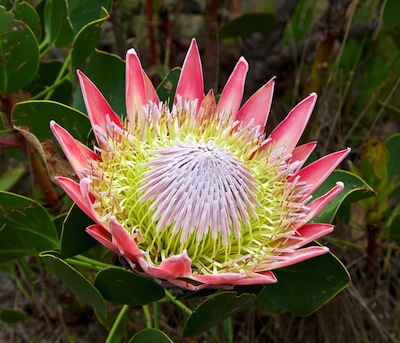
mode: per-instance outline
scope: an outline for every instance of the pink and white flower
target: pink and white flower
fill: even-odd
[[[272,270],[292,265],[327,252],[328,248],[319,246],[303,247],[309,243],[332,231],[334,226],[327,224],[309,223],[343,188],[341,181],[322,197],[312,200],[312,194],[348,154],[348,149],[330,154],[303,168],[303,164],[316,146],[313,142],[296,147],[308,121],[316,101],[316,94],[311,94],[292,109],[286,118],[266,138],[264,129],[270,109],[274,85],[273,79],[264,85],[240,108],[248,65],[244,58],[240,58],[227,82],[217,104],[212,90],[204,95],[202,68],[197,45],[193,39],[183,65],[172,108],[160,101],[152,84],[142,68],[135,50],[128,50],[126,61],[126,120],[122,120],[113,110],[96,87],[82,72],[77,71],[87,110],[98,145],[92,150],[73,138],[67,131],[52,120],[51,128],[79,179],[79,183],[61,176],[56,178],[57,182],[77,204],[95,223],[85,229],[89,234],[109,249],[125,258],[136,272],[149,276],[161,283],[196,290],[206,287],[230,288],[236,285],[267,284],[277,282]]]

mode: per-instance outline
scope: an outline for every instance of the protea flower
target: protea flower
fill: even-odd
[[[128,50],[126,60],[126,119],[122,120],[113,110],[93,83],[79,70],[78,75],[88,113],[98,145],[92,151],[74,138],[55,122],[51,122],[51,128],[79,179],[79,183],[61,176],[56,178],[59,184],[86,214],[96,223],[86,228],[87,232],[106,247],[125,258],[134,271],[149,276],[164,285],[194,290],[209,287],[229,289],[236,285],[269,284],[277,281],[271,270],[288,266],[325,253],[329,248],[319,246],[303,247],[312,241],[331,232],[334,228],[328,224],[308,223],[344,188],[341,182],[322,197],[312,200],[312,194],[347,155],[348,149],[330,154],[303,168],[304,162],[317,145],[313,142],[296,147],[313,109],[317,96],[312,94],[298,104],[267,138],[263,132],[271,105],[274,83],[272,79],[262,87],[240,108],[248,65],[244,58],[239,59],[216,104],[212,90],[204,97],[202,68],[197,45],[193,39],[183,65],[172,108],[159,100],[154,88],[145,73],[134,49]]]

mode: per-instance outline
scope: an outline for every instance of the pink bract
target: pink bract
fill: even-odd
[[[61,176],[55,179],[73,200],[95,223],[85,229],[89,234],[106,247],[126,259],[134,271],[146,275],[167,286],[176,286],[191,290],[197,290],[208,287],[229,289],[236,285],[266,284],[278,282],[271,270],[292,265],[326,253],[329,248],[317,246],[303,247],[312,241],[332,232],[333,226],[329,224],[309,223],[327,204],[343,190],[344,185],[340,182],[324,195],[311,201],[312,194],[349,153],[347,149],[327,155],[303,168],[303,164],[316,146],[315,142],[297,146],[317,100],[316,94],[311,94],[292,109],[286,118],[265,138],[264,129],[271,106],[274,83],[273,79],[263,86],[241,107],[248,64],[244,58],[240,57],[216,104],[212,90],[205,96],[200,57],[196,42],[192,40],[180,76],[172,109],[160,101],[152,84],[142,68],[135,50],[131,49],[126,54],[126,121],[120,119],[93,83],[79,70],[78,75],[88,114],[98,144],[94,152],[75,139],[53,120],[50,125],[67,158],[80,179],[79,183]]]

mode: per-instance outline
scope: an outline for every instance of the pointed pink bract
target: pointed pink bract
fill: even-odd
[[[203,75],[199,52],[195,39],[192,39],[190,46],[183,64],[182,69],[179,80],[177,85],[175,98],[174,102],[176,103],[179,95],[181,96],[183,101],[198,99],[196,114],[200,107],[201,101],[204,96],[204,92]]]
[[[217,113],[223,113],[224,116],[232,116],[233,120],[235,119],[243,97],[245,78],[247,74],[248,68],[248,64],[246,60],[242,56],[237,63],[225,86],[223,90],[217,106]]]
[[[260,125],[260,131],[264,130],[271,107],[274,87],[274,79],[271,79],[270,81],[260,88],[257,92],[253,94],[250,98],[243,106],[237,114],[236,119],[242,123],[242,127],[245,127],[254,118],[254,126]]]
[[[99,126],[105,133],[106,131],[107,116],[109,118],[110,122],[115,123],[118,127],[122,127],[121,117],[117,116],[96,86],[92,83],[90,79],[85,76],[82,72],[78,70],[78,76],[84,100],[89,117],[91,123],[93,127]],[[97,136],[96,137],[97,141],[100,142]],[[94,130],[96,136],[96,130]]]
[[[273,144],[275,151],[283,147],[287,153],[291,153],[297,144],[308,122],[316,102],[317,97],[316,93],[312,93],[292,109],[288,115],[273,131],[270,136],[271,140],[269,145]]]

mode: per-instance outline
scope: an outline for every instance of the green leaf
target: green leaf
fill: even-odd
[[[71,62],[74,69],[80,66],[88,56],[92,53],[96,46],[101,35],[102,31],[102,25],[109,17],[108,12],[104,11],[105,16],[86,25],[80,30],[74,40],[73,45],[71,56]]]
[[[192,336],[203,332],[218,324],[235,313],[240,311],[250,306],[257,297],[253,294],[248,294],[244,293],[239,295],[233,291],[220,293],[207,299],[196,308],[187,320],[184,327],[183,336]]]
[[[5,308],[0,311],[0,320],[9,324],[11,324],[19,322],[26,320],[28,316],[25,312],[9,308]]]
[[[105,299],[113,303],[131,305],[143,305],[148,304],[163,298],[165,295],[164,289],[153,281],[137,274],[131,271],[120,268],[109,268],[99,272],[95,280],[95,285]]]
[[[65,259],[69,257],[74,256],[83,252],[97,245],[97,241],[92,238],[85,230],[85,228],[94,223],[92,221],[78,206],[74,204],[71,208],[66,217],[62,227],[61,248],[61,256]]]
[[[177,67],[173,69],[165,76],[165,77],[158,86],[156,90],[157,94],[162,102],[170,104],[169,105],[170,109],[172,109],[174,99],[178,81],[180,76],[181,70],[181,68]]]
[[[18,166],[14,168],[1,175],[0,176],[0,190],[8,190],[21,178],[25,171],[25,170],[24,166]]]
[[[397,0],[386,0],[384,3],[384,9],[383,16],[382,21],[383,19],[382,33],[386,33],[396,28],[400,25],[400,15],[399,17],[400,9],[400,2]]]
[[[38,68],[39,60],[39,48],[35,36],[26,24],[18,20],[15,20],[13,15],[5,10],[5,8],[0,6],[0,93],[3,93],[3,97],[7,97],[8,93],[24,86],[30,82],[34,77]]]
[[[393,135],[387,139],[384,143],[387,148],[389,151],[390,157],[388,165],[388,178],[389,182],[394,180],[395,177],[399,178],[400,176],[400,162],[399,164],[400,158],[400,133]]]
[[[73,38],[73,30],[70,23],[70,19],[68,13],[67,4],[65,0],[51,0],[46,2],[44,10],[44,25],[46,34],[46,38],[49,42],[54,44],[58,47],[64,47],[71,43]]]
[[[97,289],[80,273],[75,269],[60,258],[44,251],[40,256],[40,257],[47,267],[63,281],[69,289],[83,301],[98,311],[105,317],[107,313],[105,303],[103,298]]]
[[[246,36],[250,35],[254,33],[259,33],[270,34],[275,30],[276,26],[276,19],[274,14],[270,12],[260,12],[256,13],[245,13],[241,15],[235,17],[227,22],[220,28],[219,33],[219,38],[223,39],[226,38],[231,38],[239,36]]]
[[[97,20],[103,17],[104,13],[104,9],[109,10],[110,8],[109,0],[67,0],[68,4],[69,17],[74,33],[77,34],[83,27],[89,23]]]
[[[159,330],[155,329],[147,328],[149,329],[144,329],[140,331],[132,337],[129,343],[144,343],[142,342],[151,343],[173,343],[173,342],[166,334]]]
[[[37,41],[41,41],[41,30],[42,30],[39,16],[34,7],[25,1],[22,2],[16,1],[12,10],[14,14],[16,19],[20,20],[26,24],[31,29],[35,36]]]
[[[72,108],[62,104],[51,101],[31,101],[21,102],[16,105],[12,112],[12,119],[15,126],[27,126],[30,132],[36,136],[40,141],[44,141],[47,139],[55,140],[55,139],[50,129],[50,121],[54,120],[71,133],[74,137],[82,142],[86,142],[89,133],[91,129],[90,123],[86,115]]]
[[[28,255],[38,255],[41,251],[51,249],[59,249],[59,243],[56,230],[46,210],[39,204],[35,201],[19,195],[6,192],[0,191],[0,263],[6,261],[21,257]]]
[[[344,182],[344,187],[343,191],[330,202],[313,220],[313,222],[324,223],[331,223],[339,208],[345,201],[347,203],[357,201],[371,197],[375,195],[375,193],[369,185],[365,183],[366,182],[356,175],[346,171],[337,170],[333,172],[317,190],[313,194],[313,200],[324,194],[334,187],[338,181]]]
[[[274,273],[278,280],[278,283],[265,286],[264,290],[257,299],[256,306],[262,309],[267,309],[288,311],[300,316],[305,316],[309,315],[317,310],[345,288],[349,281],[350,277],[346,269],[340,261],[332,254],[328,253],[282,269],[274,270]],[[276,307],[271,309],[271,304]]]
[[[95,50],[91,55],[85,73],[98,88],[116,113],[122,116],[125,112],[125,62],[121,60],[118,56],[104,52]],[[74,99],[73,107],[85,113],[86,110],[80,88],[78,86]]]

